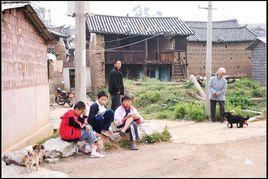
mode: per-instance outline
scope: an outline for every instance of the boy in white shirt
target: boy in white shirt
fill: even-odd
[[[137,125],[139,125],[143,122],[143,118],[141,117],[137,111],[132,105],[132,99],[128,96],[123,96],[121,100],[123,104],[116,109],[114,118],[115,120],[115,124],[117,127],[118,128],[123,128],[120,132],[121,137],[127,135],[125,134],[130,128],[130,136],[131,150],[138,150],[137,145],[136,147],[135,141],[139,140],[139,136],[138,132]]]

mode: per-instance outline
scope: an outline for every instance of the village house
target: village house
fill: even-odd
[[[51,43],[55,43],[55,40],[30,4],[26,3],[14,3],[2,2],[2,59],[1,63],[2,67],[2,135],[2,152],[14,150],[38,141],[43,138],[47,137],[53,133],[53,127],[49,120],[49,87],[48,80],[47,57],[47,46]]]
[[[248,26],[240,26],[235,18],[231,20],[221,21],[216,21],[212,22],[212,72],[215,73],[218,67],[225,67],[228,75],[235,75],[242,74],[251,77],[252,75],[251,53],[246,48],[257,36],[246,27]],[[187,37],[187,52],[188,70],[187,68],[189,74],[200,75],[205,76],[206,56],[206,50],[207,22],[191,21],[184,21],[195,33],[195,34]]]
[[[90,43],[88,48],[91,70],[91,83],[94,90],[104,85],[108,78],[109,73],[113,66],[114,61],[117,57],[122,60],[122,71],[125,77],[130,78],[140,78],[144,76],[148,76],[154,78],[167,81],[185,79],[186,77],[185,65],[187,62],[186,52],[187,54],[186,38],[194,33],[183,21],[176,17],[126,17],[118,16],[96,15],[92,14],[87,17],[87,38]]]
[[[53,32],[52,33],[51,29],[49,29],[53,35],[53,33],[54,32],[58,34],[58,36],[62,35],[64,34],[69,36],[67,37],[62,37],[62,41],[61,43],[62,45],[64,41],[65,47],[63,55],[64,54],[65,54],[62,59],[63,61],[63,71],[61,75],[62,75],[64,84],[63,85],[59,85],[59,84],[56,86],[63,86],[67,90],[75,90],[75,61],[74,57],[75,53],[75,46],[74,37],[75,33],[74,29],[69,26],[68,27],[60,26],[62,27],[57,27],[53,28]],[[87,61],[86,64],[86,84],[87,92],[91,91],[91,83],[90,74],[89,61]],[[85,54],[88,56],[88,53]]]
[[[266,43],[266,37],[258,37],[245,49],[247,50],[251,50],[252,72],[252,79],[255,80],[262,82],[260,83],[266,85],[267,75],[267,63],[266,48],[267,50]]]
[[[55,92],[58,87],[62,87],[65,85],[61,83],[64,81],[63,74],[63,62],[66,61],[67,55],[68,54],[65,43],[66,39],[68,39],[69,35],[62,33],[50,28],[48,28],[49,31],[53,36],[56,39],[57,43],[48,46],[48,73],[49,77],[50,93],[55,93]]]

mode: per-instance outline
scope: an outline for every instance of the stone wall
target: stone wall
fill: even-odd
[[[32,135],[38,136],[36,139],[48,136],[44,133],[39,135],[38,131],[44,127],[48,130],[48,135],[50,129],[45,127],[49,125],[49,90],[48,81],[47,58],[47,46],[43,38],[39,35],[37,31],[30,21],[26,17],[22,7],[21,9],[16,9],[6,10],[3,12],[2,27],[2,84],[2,97],[3,95],[2,104],[2,125],[3,142],[2,151],[12,147],[13,145],[17,146],[23,142],[24,144],[35,141],[23,140]]]
[[[249,42],[239,42],[235,43],[212,43],[212,72],[215,73],[218,67],[222,67],[226,68],[227,74],[231,75],[240,74],[247,74],[247,76],[251,77],[251,55],[250,51],[244,49],[251,43]],[[200,42],[187,42],[187,54],[188,70],[189,74],[200,75],[205,75],[206,57],[206,43]]]

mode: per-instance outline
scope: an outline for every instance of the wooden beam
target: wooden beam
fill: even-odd
[[[146,40],[145,43],[145,61],[149,60],[148,59],[148,40]]]
[[[157,37],[157,61],[160,61],[160,46],[159,37]]]
[[[205,98],[206,96],[203,90],[198,82],[196,78],[192,73],[189,77],[189,80],[193,82],[195,87],[196,87],[197,90],[198,88],[199,93],[202,98]]]

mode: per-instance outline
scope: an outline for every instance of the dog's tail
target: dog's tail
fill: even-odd
[[[248,121],[249,117],[249,116],[247,116],[246,118]]]

